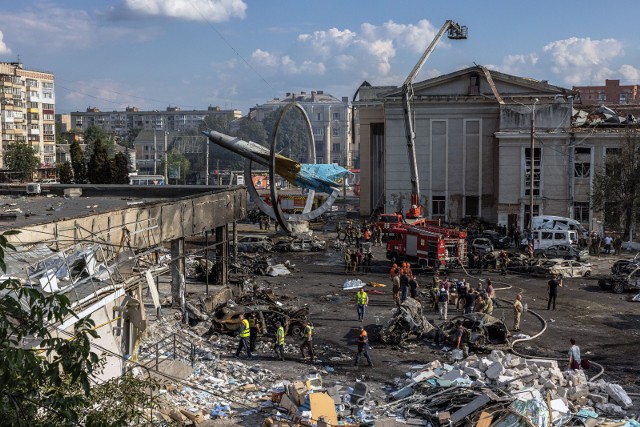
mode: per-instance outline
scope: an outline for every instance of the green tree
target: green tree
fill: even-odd
[[[112,177],[111,173],[112,171],[111,164],[106,147],[102,146],[102,140],[98,139],[94,141],[94,148],[88,164],[88,169],[87,176],[91,184],[107,184],[112,182]]]
[[[92,157],[96,142],[100,141],[103,148],[105,148],[110,159],[115,153],[115,147],[113,139],[108,135],[106,131],[97,125],[94,125],[87,128],[84,132],[84,143],[86,144],[85,159],[89,159]]]
[[[604,221],[607,228],[618,230],[622,227],[625,236],[628,236],[633,225],[640,217],[638,210],[640,203],[640,132],[636,129],[625,129],[624,140],[617,149],[607,151],[604,168],[596,173],[594,177],[594,188],[591,197],[593,209],[604,213]]]
[[[5,166],[11,171],[16,173],[21,182],[33,179],[33,174],[40,162],[38,157],[34,148],[24,142],[15,142],[8,145],[5,150],[4,156]]]
[[[117,153],[111,161],[111,183],[116,184],[128,184],[129,180],[128,179],[129,168],[128,163],[128,157],[123,153]]]
[[[87,172],[85,158],[79,143],[75,138],[70,145],[70,150],[71,164],[73,171],[74,179],[75,183],[84,183],[86,180],[86,174]]]
[[[308,138],[306,128],[303,119],[302,113],[296,109],[291,109],[286,113],[281,122],[276,143],[276,151],[285,156],[304,163],[311,162],[307,159],[308,155]],[[267,115],[263,122],[265,131],[270,139],[272,134],[276,119],[280,112],[280,109]]]
[[[170,177],[176,181],[173,181],[177,184],[179,183],[184,184],[186,178],[189,173],[190,169],[190,163],[188,159],[176,149],[172,149],[167,155],[168,172]],[[164,159],[161,166],[164,171]]]
[[[57,164],[57,174],[59,178],[59,182],[64,184],[68,184],[72,182],[73,176],[73,170],[70,162],[67,161],[61,164]]]

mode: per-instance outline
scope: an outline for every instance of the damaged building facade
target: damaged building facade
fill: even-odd
[[[589,199],[594,183],[594,172],[603,168],[606,154],[624,142],[624,125],[637,124],[633,116],[597,106],[581,106],[573,90],[551,85],[546,82],[506,74],[476,66],[414,84],[415,144],[422,204],[428,218],[456,222],[472,217],[522,229],[528,227],[532,188],[534,215],[553,215],[575,218],[587,228],[596,230],[602,219],[602,213],[593,210]],[[400,88],[394,87],[374,87],[365,82],[359,89],[359,98],[354,102],[355,126],[361,142],[361,187],[360,214],[367,216],[377,211],[387,212],[407,211],[410,201],[411,183]]]
[[[185,312],[187,290],[185,283],[185,239],[195,236],[205,237],[217,265],[214,285],[226,289],[229,258],[228,241],[237,238],[235,222],[246,216],[246,191],[243,187],[222,191],[203,193],[171,200],[133,203],[121,208],[96,211],[71,218],[66,217],[51,221],[28,224],[15,223],[11,228],[20,231],[9,240],[18,250],[6,254],[7,273],[4,278],[12,277],[45,294],[61,293],[68,297],[78,318],[71,316],[61,324],[51,325],[55,335],[66,338],[73,335],[74,326],[79,318],[89,318],[94,321],[99,338],[92,341],[92,351],[106,355],[107,363],[101,377],[105,379],[120,375],[124,372],[128,360],[136,360],[139,345],[148,324],[145,305],[160,309],[158,286],[161,275],[165,283],[170,280],[172,306]],[[72,203],[66,198],[58,204]]]

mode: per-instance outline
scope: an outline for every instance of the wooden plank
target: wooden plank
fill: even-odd
[[[489,427],[491,424],[493,420],[493,415],[485,411],[483,411],[480,415],[479,419],[476,425],[476,427]]]

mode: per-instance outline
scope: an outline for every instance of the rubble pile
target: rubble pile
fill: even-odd
[[[582,370],[561,371],[556,360],[538,359],[526,359],[494,350],[486,357],[472,356],[453,364],[442,363],[436,360],[426,365],[416,367],[415,372],[409,373],[406,381],[397,380],[396,387],[390,391],[391,402],[376,409],[384,411],[380,416],[402,417],[406,420],[416,418],[425,420],[435,425],[478,425],[499,427],[516,426],[540,426],[573,424],[577,421],[590,426],[600,425],[606,417],[623,418],[633,403],[621,386],[600,380],[590,383]],[[629,425],[640,426],[637,422]]]

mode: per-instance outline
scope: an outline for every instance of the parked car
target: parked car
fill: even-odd
[[[255,235],[246,235],[244,236],[239,236],[237,242],[238,246],[238,251],[243,252],[266,252],[271,251],[273,247],[273,243],[271,239],[267,236]],[[233,247],[233,242],[231,244]]]
[[[482,237],[490,239],[494,247],[498,249],[502,249],[510,247],[511,241],[509,237],[502,235],[495,231],[484,231],[477,237]]]
[[[605,290],[609,290],[615,293],[620,294],[626,291],[632,290],[636,291],[640,290],[640,268],[636,268],[627,274],[619,274],[600,279],[598,283],[601,288]]]
[[[534,252],[534,257],[541,258],[558,258],[576,260],[581,262],[585,262],[590,260],[590,256],[588,250],[579,250],[572,246],[568,245],[553,245],[543,249],[536,249]]]
[[[558,275],[565,278],[576,277],[586,277],[590,276],[592,272],[592,268],[591,264],[579,262],[574,260],[556,259],[548,259],[533,268],[533,273],[535,274],[547,276],[556,276]]]
[[[485,254],[493,252],[494,248],[493,244],[490,239],[483,237],[479,238],[476,238],[473,240],[470,248],[472,252],[475,252],[481,254]]]

